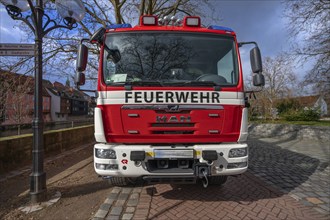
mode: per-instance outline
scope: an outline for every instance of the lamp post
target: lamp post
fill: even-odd
[[[34,116],[32,124],[33,132],[32,166],[32,172],[30,176],[30,190],[31,202],[34,203],[40,202],[46,199],[46,174],[43,167],[44,159],[43,130],[44,121],[43,123],[42,88],[43,66],[42,47],[43,37],[53,30],[59,28],[65,28],[70,30],[78,26],[76,22],[81,21],[85,14],[85,9],[81,0],[56,0],[55,3],[57,11],[63,19],[64,25],[58,23],[47,15],[44,11],[44,0],[38,0],[34,1],[30,0],[0,0],[1,3],[5,5],[7,11],[13,20],[19,20],[25,23],[35,35],[35,77],[34,100]],[[27,13],[29,11],[32,13]]]

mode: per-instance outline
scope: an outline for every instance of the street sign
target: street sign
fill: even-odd
[[[0,56],[34,56],[34,50],[0,50]]]
[[[5,44],[0,44],[0,56],[34,56],[35,50],[35,44],[11,44],[7,43]]]
[[[0,42],[0,50],[34,50],[35,48],[35,44],[8,44],[10,43],[2,44]]]

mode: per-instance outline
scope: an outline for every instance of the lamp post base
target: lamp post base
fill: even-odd
[[[39,203],[45,201],[47,198],[46,178],[46,173],[44,172],[42,173],[32,173],[30,176],[30,193],[31,203]]]

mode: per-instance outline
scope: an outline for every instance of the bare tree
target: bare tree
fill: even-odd
[[[0,124],[4,122],[11,124],[16,124],[18,127],[18,136],[20,133],[21,123],[30,123],[32,118],[31,116],[33,113],[33,78],[28,76],[22,75],[17,74],[5,71],[1,71],[0,79],[0,97],[1,101],[0,110],[0,115],[1,119]]]
[[[282,53],[273,58],[269,57],[265,57],[263,60],[263,73],[265,77],[265,84],[264,89],[260,92],[256,94],[257,99],[251,106],[257,106],[265,118],[269,117],[273,118],[274,114],[275,103],[277,99],[281,99],[288,98],[294,96],[296,89],[297,84],[296,81],[296,76],[293,71],[292,60],[287,54]]]
[[[81,38],[88,38],[101,26],[105,27],[114,23],[119,24],[126,23],[137,24],[139,15],[152,14],[161,17],[174,15],[181,19],[186,15],[198,15],[207,20],[220,20],[219,14],[215,13],[212,4],[209,0],[83,0],[86,11],[86,16],[79,24],[78,28],[71,31],[64,29],[57,29],[49,33],[44,39],[44,63],[45,73],[59,78],[72,76],[75,69],[75,64],[77,49]],[[99,54],[99,48],[93,46],[90,51],[94,56],[89,57],[87,74],[87,78],[95,78],[97,73],[98,67],[97,61]],[[50,13],[54,16],[54,4],[47,3],[45,9],[46,13]],[[26,27],[22,23],[21,27],[29,33],[28,37],[33,39],[33,33]],[[33,65],[28,65],[28,67],[24,68],[24,72],[33,72]],[[17,66],[16,62],[12,61],[10,66]],[[56,21],[61,22],[61,18],[57,15]]]
[[[294,53],[299,57],[301,62],[304,63],[307,61],[314,62],[314,65],[305,77],[304,81],[305,85],[309,84],[313,84],[314,91],[322,95],[326,95],[330,96],[330,17],[330,0],[301,0],[297,1],[293,0],[286,0],[285,3],[286,9],[285,14],[289,21],[288,27],[294,40],[303,39],[301,43],[294,45]]]

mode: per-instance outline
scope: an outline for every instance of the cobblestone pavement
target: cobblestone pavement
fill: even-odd
[[[118,219],[305,219],[328,219],[326,216],[298,202],[294,199],[266,185],[260,180],[256,178],[250,173],[246,173],[238,177],[230,177],[225,185],[221,187],[217,186],[209,186],[206,190],[200,185],[188,185],[172,186],[169,184],[164,184],[150,185],[132,188],[130,187],[115,187],[109,195],[95,215],[93,220],[104,219],[109,219],[113,220]]]
[[[249,168],[252,173],[269,184],[277,188],[283,193],[287,194],[299,201],[303,205],[311,207],[321,213],[329,215],[330,211],[330,186],[329,147],[329,143],[324,143],[316,141],[302,140],[284,140],[266,138],[262,139],[250,139],[249,143],[250,149],[250,161]]]
[[[184,185],[176,186],[168,184],[147,185],[136,187],[114,187],[111,193],[94,216],[94,220],[103,219],[302,219],[329,219],[329,195],[329,159],[326,153],[329,147],[321,143],[309,143],[301,141],[266,139],[257,139],[251,138],[249,142],[250,150],[250,158],[249,171],[237,177],[229,177],[227,183],[223,186],[209,186],[206,190],[200,185]]]

